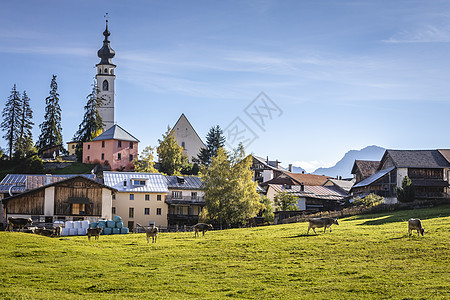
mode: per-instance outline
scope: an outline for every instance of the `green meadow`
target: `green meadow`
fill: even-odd
[[[194,238],[194,233],[160,233],[157,243],[148,245],[144,234],[101,236],[99,240],[88,241],[87,237],[72,237],[52,238],[15,232],[0,232],[0,299],[230,299],[450,299],[450,205],[435,208],[394,212],[372,215],[356,216],[339,220],[339,226],[333,224],[331,233],[318,229],[316,234],[306,235],[308,224],[304,223],[206,232],[204,237]],[[424,236],[408,236],[406,220],[411,217],[421,218],[426,232]]]

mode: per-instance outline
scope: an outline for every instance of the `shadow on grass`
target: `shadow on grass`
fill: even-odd
[[[284,238],[293,238],[308,237],[312,237],[317,235],[313,234],[301,234],[299,235],[298,235],[286,237]]]

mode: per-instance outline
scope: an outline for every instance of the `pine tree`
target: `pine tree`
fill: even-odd
[[[212,160],[212,158],[216,156],[219,148],[224,147],[225,141],[225,137],[221,128],[217,125],[216,127],[211,127],[207,135],[206,139],[207,143],[206,148],[202,148],[195,161],[205,166],[209,166]]]
[[[32,129],[34,124],[32,121],[33,113],[30,104],[30,100],[25,91],[24,90],[21,102],[21,114],[19,120],[19,132],[18,137],[15,144],[15,155],[20,158],[24,157],[30,152],[33,147]]]
[[[158,140],[159,144],[157,149],[158,157],[160,164],[160,171],[168,175],[181,175],[181,170],[190,163],[189,162],[187,155],[183,153],[183,148],[178,144],[170,127],[169,126],[167,132],[163,136],[163,140]]]
[[[396,187],[396,193],[398,201],[404,203],[409,202],[413,202],[415,199],[415,189],[410,178],[407,176],[405,176],[402,181],[402,187]]]
[[[22,113],[21,110],[22,109],[20,95],[19,91],[17,91],[15,83],[14,85],[2,113],[3,120],[0,126],[5,133],[3,137],[7,142],[9,149],[9,156],[11,160],[13,153],[13,149],[17,141],[20,128],[20,118]]]
[[[56,75],[53,75],[50,86],[50,91],[49,95],[46,99],[46,107],[45,111],[44,120],[40,127],[41,133],[37,145],[39,149],[43,149],[47,147],[55,146],[63,144],[62,143],[61,112],[61,109],[59,105],[59,95],[57,91],[58,86],[56,80]]]
[[[99,90],[97,86],[95,79],[91,93],[87,97],[87,102],[84,108],[85,112],[83,120],[79,126],[79,128],[74,137],[74,141],[83,142],[87,142],[92,140],[98,133],[102,131],[104,126],[102,118],[99,113],[99,109],[103,103],[103,100],[99,96]]]

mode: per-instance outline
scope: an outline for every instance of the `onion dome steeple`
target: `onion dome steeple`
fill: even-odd
[[[102,59],[98,65],[111,65],[115,66],[111,61],[111,57],[112,59],[115,55],[115,51],[111,48],[109,39],[107,38],[111,35],[108,29],[108,20],[106,20],[106,28],[103,34],[105,38],[104,39],[102,48],[98,50],[98,57]]]

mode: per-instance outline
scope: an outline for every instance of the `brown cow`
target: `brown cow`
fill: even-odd
[[[19,227],[19,232],[22,228],[22,231],[25,229],[23,228],[29,224],[31,225],[32,223],[32,219],[30,218],[17,218],[9,217],[8,219],[9,227],[9,231],[11,231],[15,228],[13,227]]]
[[[410,237],[412,234],[412,230],[417,230],[418,236],[420,236],[420,234],[423,236],[425,232],[424,227],[423,229],[421,221],[420,219],[412,218],[408,220],[408,232]]]
[[[331,229],[331,225],[334,224],[339,225],[337,219],[329,218],[313,218],[309,219],[309,225],[307,234],[309,234],[309,230],[312,228],[315,234],[315,228],[320,228],[324,227],[324,234],[326,231],[326,227],[330,228],[330,232],[332,231]]]
[[[94,236],[96,241],[97,239],[98,241],[100,233],[102,232],[103,228],[99,227],[97,228],[88,228],[87,231],[88,240],[90,241],[91,236]]]
[[[199,223],[195,225],[194,224],[193,228],[195,232],[195,237],[197,237],[198,236],[200,231],[202,231],[204,237],[204,235],[207,230],[213,230],[213,226],[211,224]]]
[[[148,244],[149,242],[150,237],[152,237],[152,243],[156,243],[157,237],[159,231],[157,227],[151,227],[147,228],[137,223],[136,225],[140,227],[145,229],[146,233],[147,240]]]

